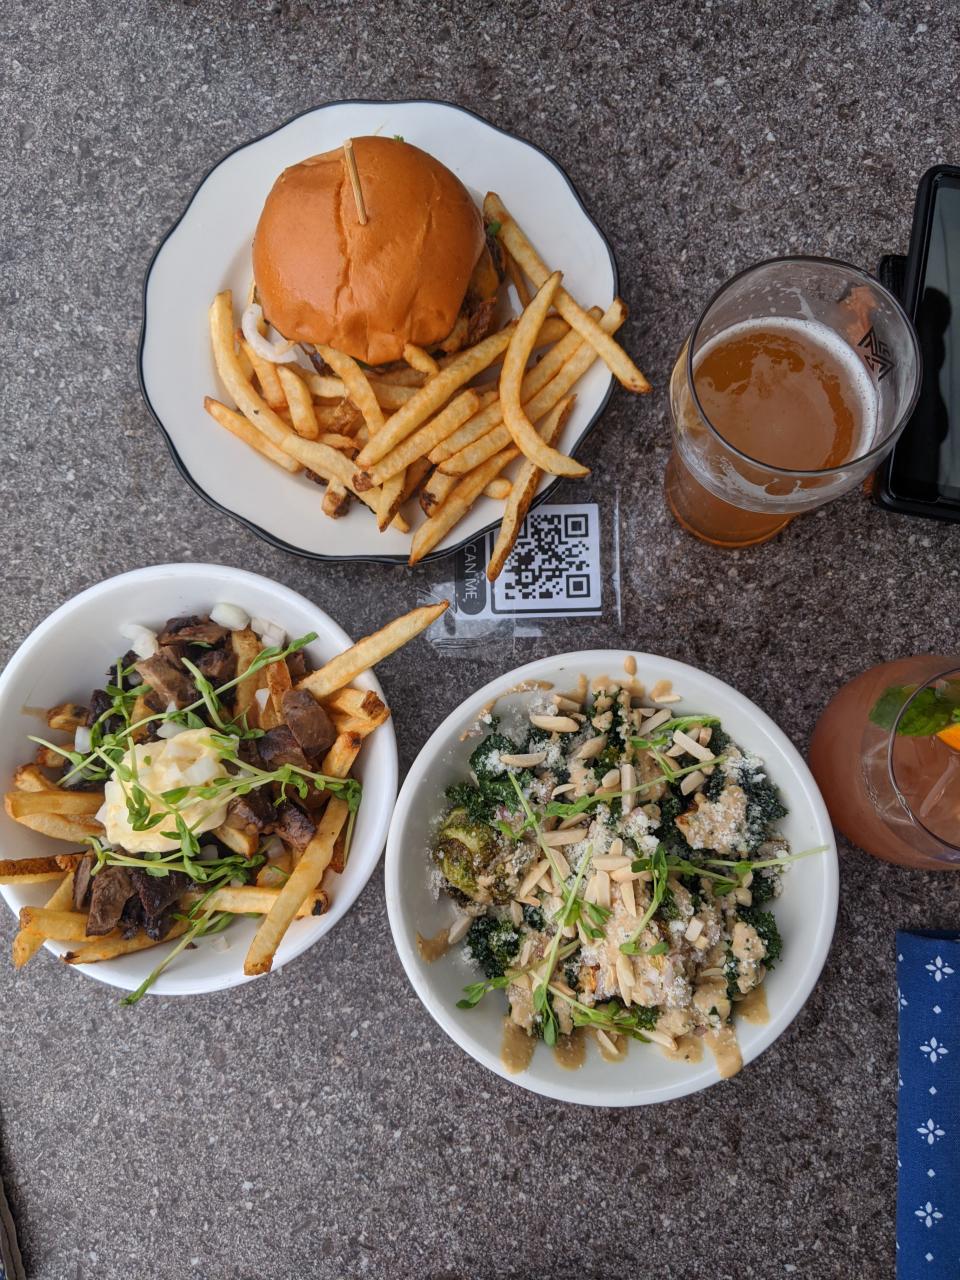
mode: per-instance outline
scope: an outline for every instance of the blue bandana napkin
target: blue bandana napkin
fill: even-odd
[[[897,966],[899,1014],[897,1280],[956,1280],[960,1275],[960,938],[953,934],[897,932]]]

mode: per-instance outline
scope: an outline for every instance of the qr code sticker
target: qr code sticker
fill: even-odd
[[[599,508],[596,504],[545,504],[529,512],[501,575],[494,584],[491,603],[493,614],[556,615],[566,616],[579,615],[598,616],[601,612],[602,579],[601,574]]]

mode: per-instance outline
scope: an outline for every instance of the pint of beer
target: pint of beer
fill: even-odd
[[[684,528],[714,545],[738,548],[767,540],[797,513],[819,506],[854,486],[890,451],[913,406],[919,383],[919,355],[914,331],[898,302],[876,282],[847,265],[818,259],[790,258],[760,264],[734,278],[712,298],[683,349],[670,381],[676,445],[666,473],[666,495],[671,511]]]

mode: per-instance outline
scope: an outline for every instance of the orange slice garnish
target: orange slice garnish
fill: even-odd
[[[954,723],[938,732],[937,736],[950,747],[956,750],[960,751],[960,723]]]

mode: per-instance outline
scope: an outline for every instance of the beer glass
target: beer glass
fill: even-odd
[[[666,502],[683,528],[718,547],[744,547],[770,539],[796,515],[829,502],[861,482],[889,452],[913,409],[920,386],[920,354],[915,331],[899,302],[873,278],[846,263],[813,257],[786,257],[758,263],[732,278],[710,299],[682,349],[669,386],[675,444],[665,477]]]

